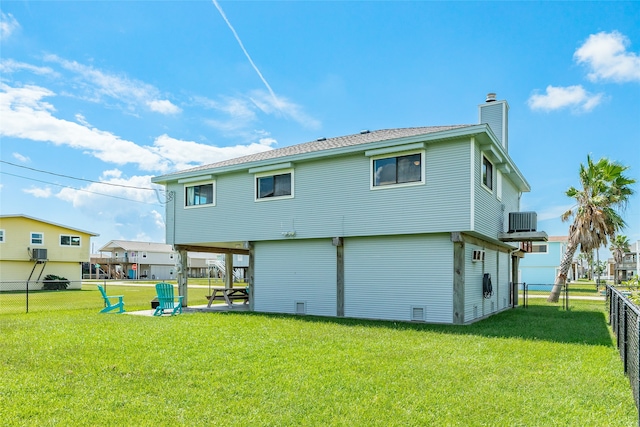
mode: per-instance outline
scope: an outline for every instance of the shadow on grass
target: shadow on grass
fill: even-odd
[[[610,346],[614,345],[605,316],[604,311],[585,310],[573,307],[571,311],[564,311],[559,306],[545,305],[530,305],[527,309],[520,307],[505,311],[470,325],[447,325],[341,318],[248,312],[234,312],[220,313],[221,315],[262,316],[277,318],[295,319],[301,322],[317,322],[330,323],[339,325],[404,330],[426,331],[451,334],[468,335],[503,338],[519,338],[527,340],[541,340],[554,342]]]

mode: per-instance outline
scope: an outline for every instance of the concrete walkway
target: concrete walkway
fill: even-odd
[[[244,312],[249,311],[249,304],[232,304],[232,307],[230,307],[226,304],[222,303],[220,304],[212,304],[211,307],[207,307],[207,305],[200,305],[184,307],[182,308],[183,313],[204,312],[210,313],[221,312]],[[147,316],[152,317],[155,310],[150,308],[149,310],[145,310],[126,312],[122,314],[136,315],[141,316]],[[166,314],[162,317],[170,317],[170,314]]]

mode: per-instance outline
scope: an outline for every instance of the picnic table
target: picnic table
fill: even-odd
[[[216,300],[224,300],[229,307],[232,307],[233,301],[236,300],[242,300],[244,304],[248,304],[249,299],[249,295],[248,288],[235,288],[213,287],[211,295],[206,296],[208,303],[207,307],[211,307],[211,304]]]

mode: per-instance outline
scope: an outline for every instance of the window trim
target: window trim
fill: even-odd
[[[217,191],[216,179],[207,179],[207,180],[184,183],[183,188],[184,201],[183,206],[184,209],[193,209],[209,207],[216,207]],[[212,198],[212,203],[204,204],[200,204],[188,205],[187,192],[187,188],[192,187],[207,185],[211,184],[213,193]]]
[[[30,244],[33,245],[37,245],[39,246],[44,245],[44,232],[30,232]],[[34,238],[34,234],[36,234],[40,235],[41,242],[39,243],[34,243],[33,238]]]
[[[493,186],[494,179],[495,172],[494,174],[495,169],[494,165],[487,155],[483,154],[482,157],[481,170],[481,183],[482,187],[492,194],[494,193]],[[485,160],[491,167],[491,171],[490,182],[491,186],[487,186],[485,176],[484,170],[485,164]]]
[[[280,169],[267,171],[263,172],[255,173],[253,178],[254,182],[254,202],[261,202],[273,200],[277,200],[290,199],[294,198],[295,194],[295,172],[293,168],[287,168],[285,169]],[[279,175],[284,175],[289,173],[291,176],[291,194],[287,195],[268,197],[258,198],[258,192],[259,188],[258,186],[258,182],[260,178]]]
[[[375,155],[370,157],[370,169],[369,176],[370,190],[378,190],[394,188],[399,188],[417,186],[426,184],[426,149],[415,149],[413,150],[393,152],[386,154]],[[402,157],[413,155],[415,154],[420,154],[421,158],[421,179],[418,181],[381,185],[375,186],[375,170],[374,165],[377,160]]]
[[[5,233],[5,229],[0,229],[0,243],[5,243],[5,238],[6,234]]]
[[[538,255],[545,254],[545,255],[549,253],[549,247],[548,243],[544,243],[540,244],[532,244],[532,248],[531,252],[528,253],[528,255]],[[545,251],[535,251],[534,253],[533,249],[534,245],[536,247],[544,247],[545,249]]]
[[[59,246],[64,247],[82,247],[82,240],[81,236],[77,235],[64,234],[60,234],[59,237]],[[64,237],[69,237],[69,245],[66,245],[62,244],[62,238]],[[77,244],[79,245],[74,245],[72,244],[73,240],[73,238],[77,238],[79,243]]]

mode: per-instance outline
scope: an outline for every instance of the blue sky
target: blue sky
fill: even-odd
[[[565,235],[569,226],[558,218],[572,203],[564,194],[569,185],[578,185],[577,172],[589,153],[595,159],[605,156],[631,167],[627,174],[640,181],[640,2],[375,2],[49,1],[2,1],[0,8],[0,214],[25,214],[101,234],[92,240],[95,249],[114,239],[164,242],[164,197],[151,190],[151,177],[202,164],[317,139],[387,128],[478,123],[477,107],[490,91],[510,103],[509,153],[533,189],[523,196],[521,209],[538,212],[538,228],[552,235]],[[634,195],[624,214],[629,227],[623,232],[633,241],[640,239],[640,196]]]

